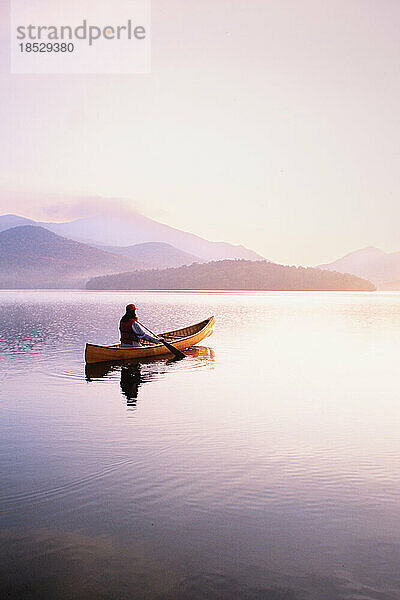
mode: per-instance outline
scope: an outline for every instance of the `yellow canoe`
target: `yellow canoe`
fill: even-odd
[[[125,348],[121,348],[119,344],[105,346],[90,344],[86,344],[85,353],[85,357],[86,363],[92,363],[124,360],[149,357],[172,354],[163,344],[154,344],[144,341],[142,347]],[[180,350],[184,350],[193,346],[212,334],[216,318],[212,317],[193,325],[179,329],[157,334]]]

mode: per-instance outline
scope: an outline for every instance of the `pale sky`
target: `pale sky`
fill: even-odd
[[[400,251],[400,1],[394,0],[152,0],[152,73],[148,75],[9,75],[6,2],[1,1],[0,164],[0,213],[13,212],[31,217],[67,219],[80,214],[80,207],[70,208],[70,197],[94,196],[127,198],[132,207],[150,217],[210,239],[243,244],[272,260],[284,263],[319,264],[364,246],[375,245],[387,251]],[[100,203],[101,211],[107,210],[107,203]]]

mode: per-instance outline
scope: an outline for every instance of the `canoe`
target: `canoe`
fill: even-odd
[[[125,360],[165,355],[171,355],[170,351],[162,344],[153,344],[149,342],[143,341],[141,347],[125,348],[121,348],[119,344],[108,345],[106,346],[90,344],[86,344],[85,353],[85,359],[86,363],[92,363]],[[179,329],[160,333],[156,335],[164,338],[180,350],[184,350],[193,346],[212,334],[215,322],[215,318],[213,316],[196,324]]]
[[[142,383],[146,383],[153,375],[162,373],[167,370],[169,363],[174,361],[173,355],[169,353],[168,355],[157,356],[144,358],[121,360],[106,361],[94,363],[85,363],[85,375],[88,382],[100,379],[123,369],[133,369],[142,368],[143,376]],[[196,366],[200,366],[202,362],[210,364],[214,363],[215,358],[215,354],[212,348],[205,346],[195,346],[185,350],[185,354],[195,360]]]

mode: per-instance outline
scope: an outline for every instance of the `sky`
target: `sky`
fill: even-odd
[[[9,73],[7,3],[2,0],[0,7],[1,34],[0,97],[0,213],[15,213],[34,218],[65,220],[97,210],[103,214],[114,210],[114,198],[124,199],[126,205],[156,220],[210,239],[242,244],[279,263],[311,265],[328,262],[353,250],[372,245],[387,251],[400,251],[400,3],[396,0],[315,0],[152,0],[152,72],[145,75],[13,75]]]

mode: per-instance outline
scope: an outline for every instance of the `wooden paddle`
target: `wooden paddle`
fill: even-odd
[[[164,340],[164,339],[160,338],[153,332],[141,323],[138,321],[139,324],[145,329],[153,336],[159,339],[159,341],[165,345],[171,353],[172,353],[178,358],[185,358],[186,356],[185,354],[171,344]]]

